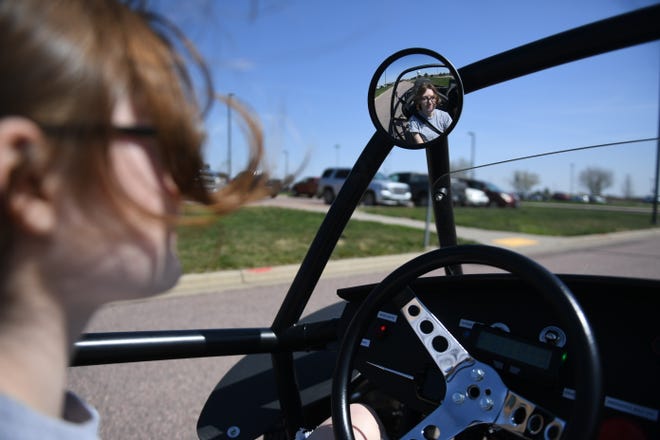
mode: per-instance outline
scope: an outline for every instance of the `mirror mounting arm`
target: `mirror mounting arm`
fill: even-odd
[[[450,166],[448,140],[447,136],[442,136],[432,147],[426,148],[427,163],[432,194],[432,204],[434,212],[435,222],[440,247],[452,246],[457,245],[457,238],[451,190]],[[447,275],[455,275],[462,274],[462,270],[461,265],[444,267]],[[446,188],[446,195],[439,200],[434,196],[438,188]]]

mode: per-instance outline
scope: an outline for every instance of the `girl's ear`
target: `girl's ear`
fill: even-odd
[[[45,186],[47,176],[43,175],[42,168],[38,162],[46,151],[47,145],[40,129],[34,122],[21,117],[0,118],[0,193],[9,216],[18,228],[36,235],[45,235],[52,231],[55,225],[55,207],[51,193]]]

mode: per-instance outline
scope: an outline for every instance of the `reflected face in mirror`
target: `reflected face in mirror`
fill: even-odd
[[[429,85],[425,87],[420,87],[415,96],[415,100],[417,109],[422,116],[431,116],[433,112],[436,108],[436,105],[440,99],[439,95],[435,88]]]
[[[437,54],[416,53],[410,52],[397,58],[396,54],[381,65],[374,78],[370,92],[370,112],[378,130],[388,133],[394,144],[407,148],[423,148],[430,142],[449,133],[458,120],[462,106],[463,90],[458,74],[450,63]]]

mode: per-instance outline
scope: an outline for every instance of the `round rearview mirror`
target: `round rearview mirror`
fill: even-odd
[[[392,55],[379,66],[371,82],[368,97],[370,116],[377,130],[389,136],[394,144],[404,148],[415,149],[424,148],[433,144],[440,138],[449,134],[459,120],[463,102],[463,86],[457,71],[450,62],[440,55],[428,49],[415,48],[403,50]]]

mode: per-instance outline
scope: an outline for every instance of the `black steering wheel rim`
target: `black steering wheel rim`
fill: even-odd
[[[573,342],[569,347],[569,354],[575,361],[576,394],[574,410],[567,423],[563,438],[574,440],[591,438],[598,423],[602,398],[602,375],[600,359],[595,337],[589,323],[580,306],[567,286],[557,277],[542,266],[527,257],[505,249],[483,245],[462,245],[438,249],[419,256],[399,267],[378,284],[361,305],[348,327],[341,344],[333,379],[331,409],[335,438],[353,440],[348,399],[349,384],[355,355],[360,341],[377,309],[417,278],[435,269],[458,264],[479,264],[498,268],[512,273],[531,285],[560,315],[568,337]]]

